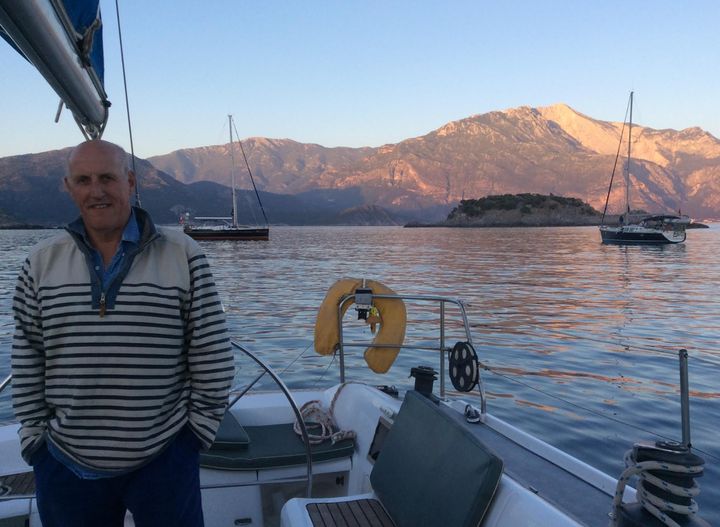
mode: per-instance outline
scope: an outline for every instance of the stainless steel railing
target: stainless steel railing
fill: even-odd
[[[230,400],[228,407],[228,411],[232,408],[253,385],[267,372],[283,393],[292,409],[300,428],[302,439],[304,443],[306,458],[307,475],[306,494],[307,499],[312,497],[312,483],[313,479],[312,464],[312,453],[306,425],[303,418],[301,411],[286,385],[268,364],[244,347],[236,342],[231,341],[231,345],[242,352],[262,368],[263,372],[240,393]]]
[[[433,351],[439,351],[439,364],[440,396],[444,399],[446,392],[445,388],[446,358],[446,353],[453,348],[446,345],[446,304],[456,305],[459,310],[466,341],[472,345],[472,337],[467,316],[466,306],[462,300],[448,297],[433,295],[393,295],[373,294],[372,298],[385,299],[397,299],[404,302],[409,301],[416,302],[435,303],[439,304],[439,338],[437,346],[404,345],[382,345],[369,342],[346,342],[343,333],[343,313],[347,305],[355,300],[356,294],[350,294],[342,297],[338,304],[338,350],[340,374],[340,382],[345,382],[345,347],[367,347],[371,346],[379,348],[406,349]],[[484,388],[480,375],[477,381],[481,399],[481,412],[486,413],[486,402]]]
[[[12,378],[12,374],[9,374],[0,384],[0,393],[2,393],[6,387],[10,384],[11,384]]]

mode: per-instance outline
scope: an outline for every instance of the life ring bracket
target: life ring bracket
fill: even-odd
[[[340,350],[341,381],[344,381],[344,372],[343,333],[342,320],[349,306],[354,302],[358,307],[358,317],[365,320],[372,326],[379,325],[379,329],[364,353],[365,360],[370,369],[376,373],[387,373],[397,356],[404,340],[407,320],[405,304],[393,290],[378,281],[362,279],[343,279],[336,282],[328,291],[318,311],[315,328],[315,351],[322,355],[330,355]],[[377,311],[377,320],[370,320],[370,315],[375,316],[373,309]]]
[[[322,355],[334,355],[339,359],[340,381],[345,383],[345,349],[349,347],[366,347],[364,358],[372,370],[378,373],[384,373],[389,370],[395,358],[402,349],[433,352],[439,357],[440,389],[440,397],[445,398],[445,382],[447,361],[454,347],[445,340],[446,315],[445,310],[447,305],[454,306],[459,312],[461,326],[464,330],[465,336],[458,344],[472,348],[473,342],[468,319],[466,304],[460,299],[438,295],[400,295],[376,281],[357,279],[342,279],[333,284],[328,291],[318,311],[315,328],[315,351]],[[356,302],[356,289],[368,286],[372,291],[371,301],[364,304],[380,307],[381,315],[380,331],[371,342],[348,341],[343,338],[343,319],[349,307]],[[404,305],[410,304],[422,306],[433,304],[439,307],[439,341],[434,345],[425,342],[405,343],[405,327],[407,323],[407,314]],[[475,357],[469,363],[463,365],[464,378],[460,384],[465,392],[477,387],[480,393],[481,413],[486,412],[486,403],[483,385],[480,373],[481,365],[475,353],[470,354],[468,350],[464,357]],[[392,339],[386,332],[393,327],[397,332]],[[388,313],[393,313],[398,317],[389,324]],[[415,314],[413,320],[427,320]],[[388,310],[387,306],[395,306],[394,310]]]

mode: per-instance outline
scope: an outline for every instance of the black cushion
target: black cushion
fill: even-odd
[[[464,426],[456,421],[434,402],[411,390],[406,397],[383,446],[370,477],[373,489],[398,527],[446,526],[475,527],[482,521],[501,479],[503,462]]]
[[[246,448],[250,442],[250,438],[245,430],[232,413],[228,411],[225,414],[216,434],[215,440],[211,449],[223,449]]]
[[[279,424],[275,425],[253,426],[243,427],[248,437],[248,443],[234,448],[230,448],[213,445],[209,451],[200,453],[200,463],[201,467],[231,470],[251,470],[302,465],[306,463],[306,451],[302,439],[294,432],[292,424]],[[354,442],[351,438],[333,444],[329,441],[312,446],[312,462],[322,461],[351,456],[354,450]]]

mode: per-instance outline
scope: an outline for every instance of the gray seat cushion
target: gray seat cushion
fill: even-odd
[[[434,402],[412,390],[407,393],[402,406],[383,446],[370,477],[373,489],[398,527],[446,526],[463,527],[476,527],[482,521],[498,486],[502,473],[503,462],[466,428],[456,421]]]

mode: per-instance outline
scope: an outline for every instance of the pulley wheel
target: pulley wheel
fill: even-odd
[[[478,357],[472,345],[467,342],[457,342],[451,351],[449,351],[449,373],[450,379],[453,385],[458,391],[465,392],[469,392],[478,384],[479,376]]]

